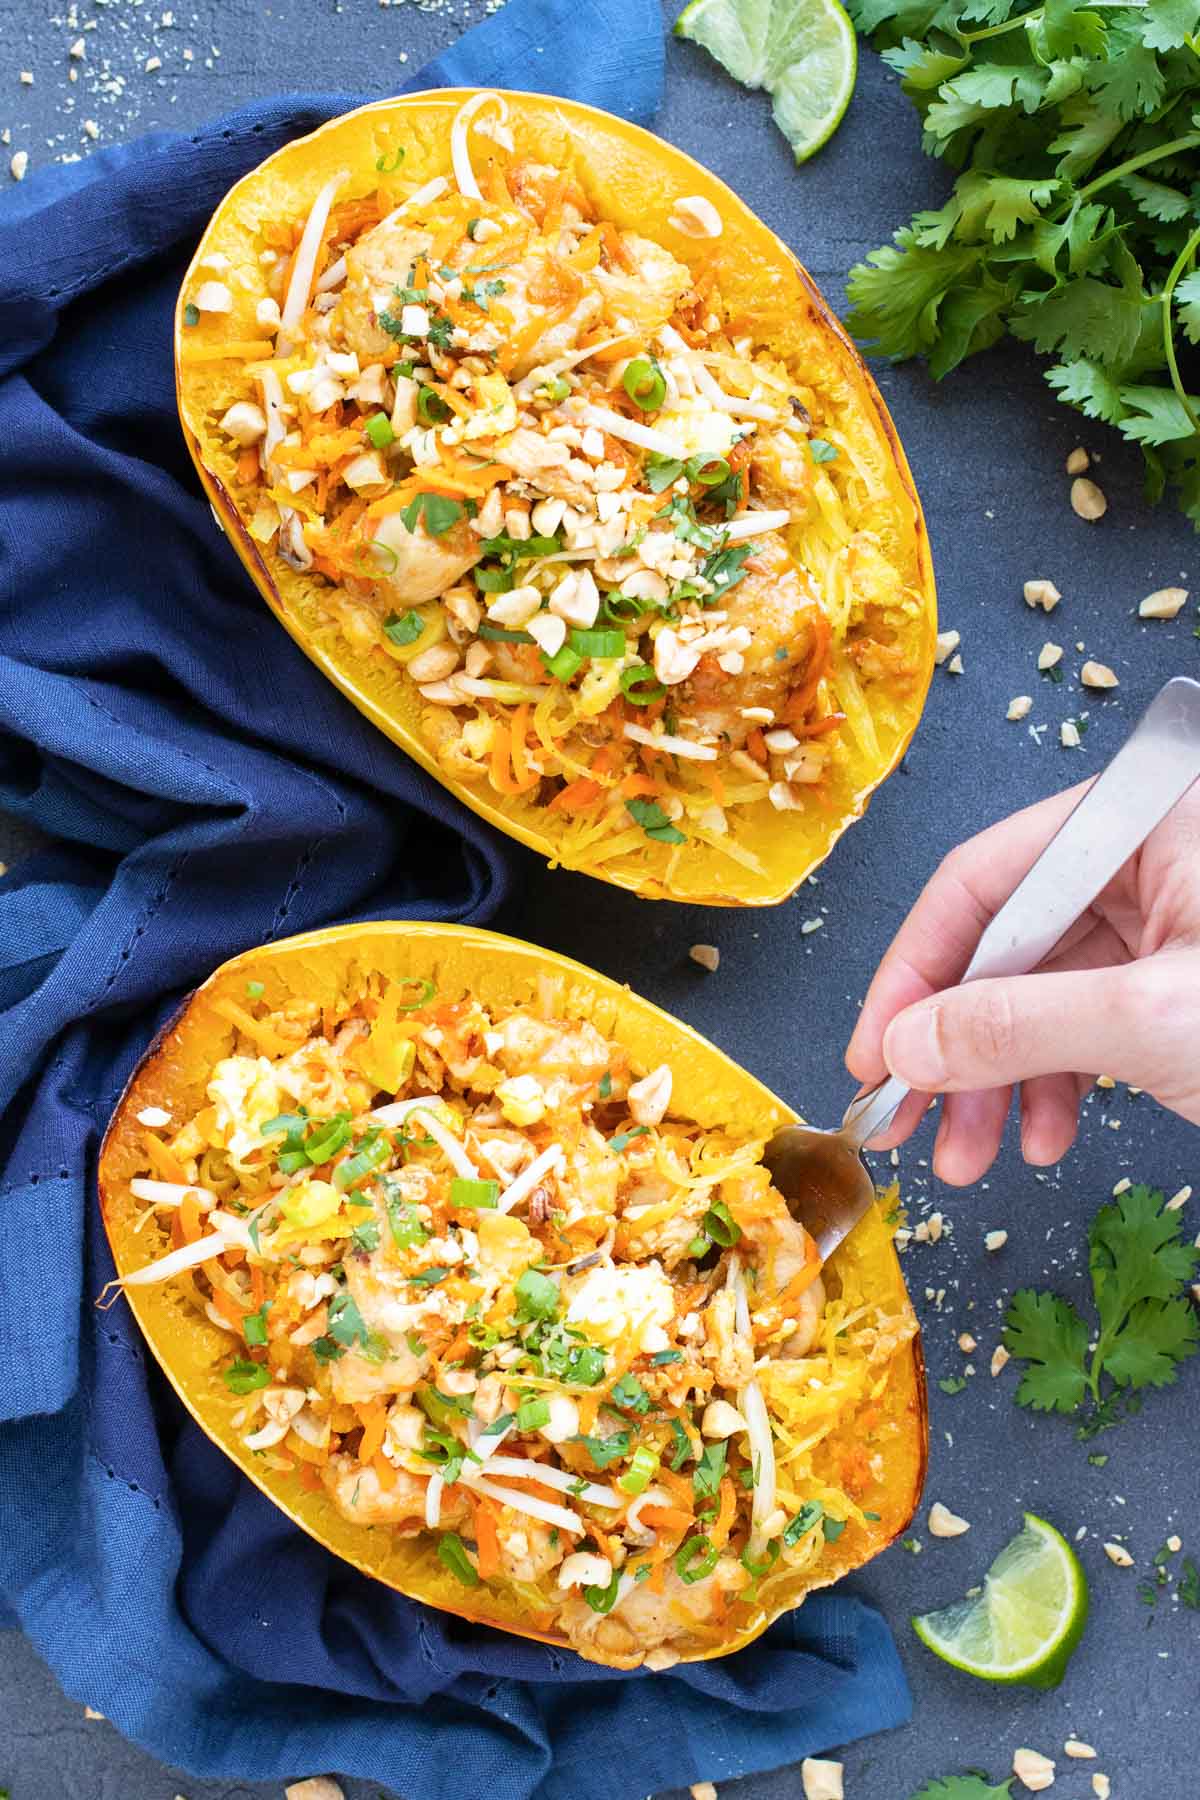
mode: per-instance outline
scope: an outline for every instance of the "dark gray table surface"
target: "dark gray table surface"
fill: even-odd
[[[917,366],[881,374],[925,501],[939,577],[943,623],[962,632],[963,675],[939,672],[909,759],[811,884],[783,909],[747,915],[645,905],[593,882],[529,865],[526,889],[498,926],[593,962],[689,1020],[819,1121],[836,1117],[849,1094],[840,1054],[874,965],[927,873],[950,846],[1005,812],[1097,769],[1163,679],[1200,663],[1192,605],[1173,623],[1139,623],[1136,602],[1151,589],[1187,581],[1200,556],[1179,516],[1144,507],[1137,461],[1109,434],[1056,405],[1031,357],[996,351],[938,389]],[[1196,1413],[1200,1363],[1100,1445],[1109,1461],[1097,1468],[1066,1422],[1032,1417],[1013,1405],[1013,1370],[993,1381],[987,1367],[1006,1297],[1023,1282],[1052,1283],[1078,1299],[1086,1284],[1085,1222],[1123,1175],[1174,1190],[1198,1176],[1195,1133],[1143,1096],[1093,1091],[1078,1147],[1047,1177],[1025,1169],[1011,1140],[993,1174],[970,1193],[943,1189],[927,1172],[928,1133],[904,1150],[898,1174],[914,1217],[942,1210],[948,1234],[905,1258],[931,1369],[931,1456],[925,1506],[938,1498],[972,1522],[967,1537],[939,1542],[918,1522],[919,1555],[892,1549],[855,1583],[893,1621],[916,1696],[912,1725],[845,1751],[847,1800],[904,1800],[929,1777],[978,1766],[1000,1779],[1021,1743],[1060,1758],[1055,1800],[1088,1800],[1093,1769],[1110,1774],[1114,1800],[1195,1800],[1200,1727],[1200,1619],[1168,1594],[1152,1612],[1136,1594],[1154,1553],[1172,1531],[1200,1550]],[[62,5],[0,0],[0,124],[37,164],[165,124],[186,126],[264,91],[324,86],[381,93],[485,11],[482,4],[186,0],[175,14],[132,0]],[[945,174],[920,154],[915,120],[894,79],[866,50],[856,98],[837,139],[807,168],[796,170],[763,96],[743,93],[693,47],[670,43],[661,131],[720,173],[781,233],[840,306],[846,269],[944,186]],[[908,1615],[959,1596],[1018,1525],[1023,1507],[1045,1514],[1079,1543],[1092,1588],[1092,1622],[1062,1688],[1052,1695],[982,1686],[934,1661],[912,1637]],[[0,1783],[18,1800],[212,1800],[280,1794],[281,1784],[206,1783],[166,1769],[66,1700],[26,1644],[0,1637]],[[1092,450],[1111,507],[1101,525],[1083,524],[1069,509],[1063,461],[1077,442]],[[727,1800],[799,1800],[797,1770],[725,1785]],[[1084,648],[1121,677],[1111,699],[1088,698],[1077,683]],[[1022,604],[1022,582],[1046,575],[1065,595],[1050,621]],[[1048,636],[1068,647],[1061,686],[1039,679],[1034,658]],[[936,1380],[962,1372],[961,1331],[980,1341],[966,1391],[946,1396]],[[1066,1763],[1061,1745],[1072,1731],[1099,1748],[1098,1763]],[[720,971],[705,975],[686,955],[697,940],[721,946]],[[1088,715],[1081,750],[1059,747],[1059,722]],[[1029,724],[1005,721],[1007,701],[1020,692],[1035,697]],[[1115,1569],[1101,1547],[1115,1537],[1128,1544],[1138,1566]],[[87,50],[70,84],[68,46],[81,34]],[[379,1783],[347,1783],[350,1800],[376,1800]],[[983,1234],[1005,1227],[1007,1248],[987,1255]],[[1200,1199],[1185,1211],[1189,1231],[1200,1229]]]

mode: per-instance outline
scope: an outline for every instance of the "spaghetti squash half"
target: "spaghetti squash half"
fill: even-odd
[[[179,401],[186,437],[219,519],[269,604],[307,652],[375,723],[481,815],[552,859],[648,895],[713,904],[781,901],[821,859],[903,753],[923,704],[934,657],[935,609],[927,540],[905,459],[877,390],[812,283],[785,247],[710,173],[642,130],[576,103],[529,95],[441,92],[369,105],[282,149],[233,188],[206,231],[180,293],[176,330]]]
[[[905,1528],[917,1502],[925,1455],[924,1389],[916,1326],[885,1219],[877,1208],[826,1266],[769,1181],[760,1152],[789,1109],[712,1046],[628,990],[568,960],[477,929],[368,923],[320,932],[249,952],[224,966],[192,998],[134,1074],[105,1139],[100,1169],[101,1204],[122,1287],[157,1358],[198,1423],[287,1514],[337,1554],[404,1593],[460,1615],[553,1643],[613,1667],[661,1667],[733,1651],[816,1588],[864,1562]]]

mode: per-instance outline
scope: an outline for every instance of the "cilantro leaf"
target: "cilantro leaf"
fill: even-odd
[[[1087,1327],[1070,1303],[1051,1293],[1022,1289],[1015,1294],[1006,1312],[1003,1341],[1010,1354],[1029,1362],[1017,1392],[1018,1403],[1036,1410],[1069,1413],[1081,1403],[1087,1390],[1086,1356],[1088,1336]]]
[[[1115,1329],[1123,1315],[1143,1299],[1167,1300],[1174,1297],[1180,1284],[1188,1281],[1200,1257],[1200,1251],[1181,1239],[1181,1216],[1164,1208],[1162,1193],[1137,1184],[1099,1211],[1089,1231],[1090,1245],[1089,1266],[1098,1310],[1104,1330]]]
[[[1121,1387],[1166,1386],[1176,1381],[1178,1363],[1195,1353],[1200,1344],[1200,1328],[1194,1306],[1181,1295],[1164,1302],[1145,1300],[1134,1307],[1103,1359],[1103,1367]]]
[[[626,801],[626,809],[636,824],[640,826],[647,837],[655,841],[674,844],[681,844],[687,841],[685,835],[674,826],[658,801],[638,798],[631,798]]]
[[[445,496],[427,492],[419,492],[400,512],[401,521],[409,532],[415,532],[420,521],[429,536],[437,537],[443,535],[464,516],[464,507],[457,501]]]
[[[1173,299],[1188,341],[1194,344],[1200,342],[1200,269],[1184,277],[1176,286]]]

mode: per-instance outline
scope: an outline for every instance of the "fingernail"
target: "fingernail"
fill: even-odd
[[[883,1054],[890,1072],[914,1088],[927,1092],[938,1091],[945,1085],[946,1065],[941,1036],[941,1009],[935,1001],[910,1007],[891,1022],[883,1038]]]

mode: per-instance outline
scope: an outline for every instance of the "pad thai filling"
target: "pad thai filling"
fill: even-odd
[[[694,838],[721,845],[739,809],[765,803],[783,812],[818,805],[847,723],[866,752],[876,746],[864,689],[877,682],[902,691],[917,675],[896,636],[896,609],[910,603],[877,535],[847,522],[879,495],[828,399],[760,345],[720,298],[720,214],[703,198],[680,201],[673,222],[702,245],[695,270],[658,242],[601,217],[576,177],[516,153],[500,97],[482,94],[464,105],[451,131],[451,175],[405,185],[401,149],[379,161],[379,186],[350,199],[348,170],[326,183],[306,219],[264,222],[260,258],[268,284],[247,359],[247,394],[220,417],[252,537],[319,583],[324,607],[364,657],[395,658],[419,691],[425,737],[450,776],[560,813],[592,835],[622,840],[605,854]],[[185,324],[233,306],[224,256],[211,257],[193,276]]]
[[[373,974],[343,1006],[265,1008],[261,982],[248,982],[245,1003],[213,1002],[233,1028],[232,1050],[208,1070],[203,1105],[189,1117],[155,1106],[139,1113],[148,1171],[130,1190],[171,1244],[124,1283],[175,1282],[226,1341],[215,1366],[232,1397],[234,1428],[254,1456],[324,1493],[347,1520],[425,1542],[444,1605],[486,1614],[486,1589],[514,1594],[527,1621],[601,1660],[662,1665],[747,1626],[769,1606],[772,1584],[818,1566],[844,1531],[871,1527],[862,1506],[883,1466],[868,1429],[848,1457],[822,1461],[821,1445],[848,1412],[882,1390],[888,1357],[912,1325],[827,1292],[815,1245],[769,1182],[760,1140],[702,1127],[672,1107],[672,1065],[641,1069],[591,1022],[565,1017],[560,992],[526,1009],[439,998],[430,981],[392,982]]]

